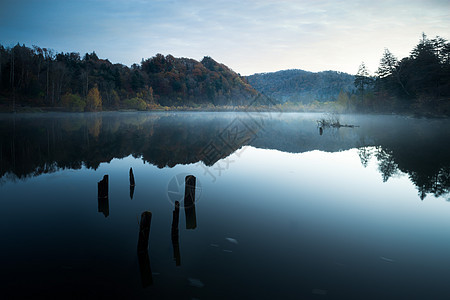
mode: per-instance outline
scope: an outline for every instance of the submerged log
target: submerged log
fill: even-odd
[[[360,127],[357,125],[341,124],[339,120],[335,119],[336,118],[328,119],[323,118],[321,119],[316,121],[319,128],[319,132],[321,129],[323,133],[323,129],[331,127],[336,128],[346,127],[351,128]]]
[[[337,128],[346,127],[351,128],[360,127],[357,125],[341,124],[338,124],[337,125],[333,125],[331,126]]]

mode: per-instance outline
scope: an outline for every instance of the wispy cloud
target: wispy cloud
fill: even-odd
[[[375,71],[384,46],[400,57],[405,56],[417,42],[423,30],[431,36],[439,35],[449,38],[450,19],[448,13],[450,6],[449,1],[385,1],[311,1],[267,0],[263,1],[205,0],[142,1],[135,0],[103,1],[26,1],[2,1],[0,12],[0,43],[13,44],[17,42],[53,47],[58,51],[73,51],[85,52],[95,50],[100,56],[129,65],[159,53],[200,59],[207,54],[244,74],[291,68],[299,68],[315,71],[331,69],[355,73],[361,61],[365,61],[371,70]]]

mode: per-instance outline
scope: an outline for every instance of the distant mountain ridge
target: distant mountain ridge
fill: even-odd
[[[354,76],[346,73],[334,71],[311,72],[298,69],[291,69],[268,73],[258,73],[253,75],[247,76],[248,83],[254,87],[258,91],[272,98],[281,103],[290,102],[296,102],[309,103],[315,100],[323,102],[336,100],[341,90],[345,92],[353,93],[354,89]]]

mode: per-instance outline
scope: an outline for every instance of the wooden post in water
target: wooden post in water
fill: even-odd
[[[98,198],[108,198],[108,175],[104,175],[102,180],[98,182]]]
[[[148,286],[152,285],[153,281],[152,278],[152,274],[148,252],[149,251],[146,251],[142,252],[138,252],[138,259],[139,267],[141,278],[141,283],[144,288]]]
[[[196,177],[192,175],[189,175],[185,177],[185,190],[184,203],[185,207],[193,205],[195,202],[195,195],[196,181]]]
[[[141,215],[140,228],[138,242],[138,252],[148,251],[148,248],[149,234],[150,230],[152,214],[150,211],[144,211]]]
[[[152,275],[149,258],[148,251],[149,235],[151,223],[152,213],[149,211],[144,211],[141,215],[139,234],[137,250],[138,256],[139,266],[142,286],[145,287],[152,285]]]
[[[108,175],[104,175],[104,176],[102,180],[98,182],[98,212],[102,212],[106,218],[109,216],[109,209],[108,188]]]
[[[130,197],[131,201],[133,198],[135,187],[136,186],[131,186],[130,184]]]
[[[135,186],[135,181],[133,171],[131,167],[130,168],[129,173],[130,189],[130,199],[132,200],[133,198]]]
[[[131,186],[135,186],[135,181],[133,172],[132,167],[130,167],[129,174],[130,187]]]
[[[181,262],[179,261],[181,260],[180,256],[179,239],[179,231],[178,227],[179,221],[179,213],[180,205],[179,201],[175,201],[175,208],[173,212],[172,226],[171,231],[171,238],[173,247],[174,255],[174,259],[176,263],[176,266],[180,266]]]
[[[186,229],[195,229],[196,227],[196,223],[195,200],[196,178],[196,177],[192,175],[189,175],[185,177],[185,189],[184,202],[184,206],[186,221]]]

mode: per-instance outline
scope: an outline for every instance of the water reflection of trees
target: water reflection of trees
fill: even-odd
[[[384,149],[380,146],[378,146],[377,148],[376,146],[376,151],[375,156],[379,163],[378,168],[381,174],[382,174],[383,182],[387,182],[388,179],[398,172],[398,166],[395,161],[394,156],[392,151],[388,149]]]
[[[141,157],[146,161],[161,168],[167,166],[172,167],[178,164],[186,164],[198,162],[198,155],[209,141],[213,140],[218,132],[227,125],[228,120],[217,121],[213,118],[206,119],[196,122],[187,122],[173,115],[139,114],[126,117],[115,115],[92,114],[78,116],[70,115],[59,117],[35,117],[9,118],[0,122],[0,177],[7,176],[21,178],[53,172],[60,169],[79,169],[84,166],[88,168],[97,169],[100,163],[110,161],[114,158],[121,158],[131,155],[135,157]],[[223,146],[217,158],[223,158],[232,153],[233,149]]]
[[[361,163],[364,167],[367,167],[369,162],[373,155],[373,151],[374,152],[372,147],[362,147],[358,149],[358,153]]]
[[[244,145],[295,153],[317,150],[332,152],[342,150],[357,148],[361,164],[366,167],[372,159],[376,159],[383,182],[387,181],[399,171],[406,173],[417,187],[421,198],[429,194],[439,196],[449,193],[450,181],[449,177],[450,157],[447,153],[449,139],[447,125],[443,120],[424,123],[417,120],[399,119],[388,117],[379,121],[369,119],[365,125],[363,119],[356,123],[362,127],[351,129],[341,129],[331,134],[325,131],[322,136],[317,133],[315,119],[285,117],[281,119],[266,119],[264,128],[254,129],[252,119],[245,114],[184,114],[164,113],[154,114],[124,113],[104,113],[102,114],[71,114],[43,116],[38,115],[2,117],[0,121],[0,182],[54,172],[60,169],[79,169],[84,166],[95,170],[103,162],[132,155],[159,167],[172,167],[178,164],[189,164],[203,160],[207,165],[211,165],[221,159],[226,157]],[[202,155],[206,150],[216,149],[212,159],[205,160]],[[223,141],[223,137],[230,136],[230,132],[239,133],[232,142]]]
[[[406,173],[413,184],[417,187],[419,197],[423,200],[428,194],[432,194],[436,197],[442,196],[450,193],[450,166],[443,166],[433,170],[429,168],[429,166],[426,162],[420,161],[416,161],[413,171],[406,166],[398,165],[396,161],[402,161],[402,159],[397,158],[395,152],[387,148],[379,146],[376,147],[360,147],[358,150],[358,154],[362,165],[366,168],[373,155],[375,158],[378,165],[378,169],[382,176],[383,182],[387,182],[392,177],[400,172]]]
[[[427,194],[432,194],[437,197],[445,195],[450,193],[450,169],[447,165],[447,167],[442,167],[438,172],[438,173],[430,176],[421,174],[418,172],[412,172],[409,176],[412,182],[417,186],[420,198],[423,200]]]

